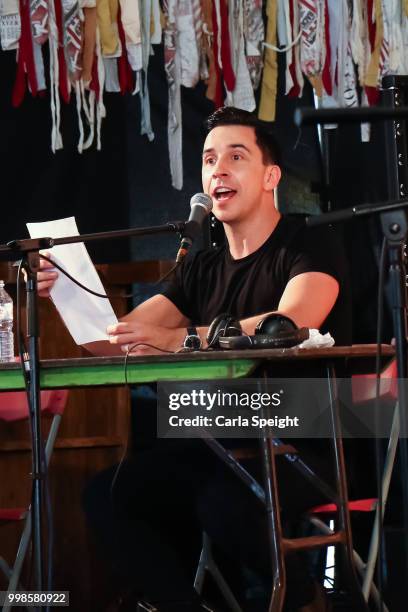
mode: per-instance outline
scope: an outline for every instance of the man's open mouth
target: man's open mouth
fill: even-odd
[[[219,202],[221,202],[229,199],[235,195],[236,191],[231,189],[227,187],[218,187],[214,190],[213,195],[213,197]]]

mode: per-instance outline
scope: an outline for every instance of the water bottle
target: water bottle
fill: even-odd
[[[9,362],[14,361],[14,348],[13,325],[13,301],[4,288],[4,281],[0,279],[0,363]]]

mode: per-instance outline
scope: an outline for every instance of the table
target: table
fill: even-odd
[[[354,374],[374,371],[376,351],[376,345],[355,345],[343,347],[335,347],[320,349],[266,349],[235,351],[216,351],[183,353],[147,356],[128,356],[127,377],[129,383],[134,384],[153,382],[160,380],[203,380],[237,378],[249,376],[262,365],[269,365],[303,361],[330,361],[346,363]],[[42,388],[62,388],[121,385],[125,384],[124,357],[89,357],[69,359],[54,359],[42,360],[40,364],[40,380]],[[17,390],[25,388],[19,363],[0,364],[0,390]],[[394,357],[394,347],[387,345],[382,345],[383,362]]]
[[[165,380],[204,380],[237,378],[249,376],[256,370],[270,376],[274,364],[314,362],[324,366],[327,375],[328,391],[332,412],[334,450],[337,471],[340,529],[332,536],[318,536],[291,541],[283,537],[280,524],[278,491],[274,456],[275,450],[272,439],[262,438],[262,452],[265,471],[265,500],[270,536],[269,542],[273,564],[273,589],[269,611],[276,612],[282,611],[285,589],[284,553],[334,543],[341,545],[349,567],[351,589],[359,610],[367,610],[355,573],[344,460],[338,415],[337,394],[335,380],[335,363],[345,365],[348,372],[359,373],[374,371],[375,358],[377,349],[376,345],[354,345],[354,346],[319,349],[279,349],[180,353],[172,355],[138,356],[129,357],[127,364],[127,380],[130,385]],[[40,379],[42,388],[60,388],[90,386],[122,385],[126,383],[124,368],[125,357],[82,358],[40,361]],[[18,363],[0,365],[0,391],[23,389],[23,378]],[[383,362],[391,359],[395,354],[392,346],[382,346]]]

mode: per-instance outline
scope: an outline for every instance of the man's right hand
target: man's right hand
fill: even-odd
[[[50,297],[50,291],[54,285],[55,282],[58,277],[58,272],[53,266],[51,262],[41,258],[40,261],[40,270],[37,274],[38,286],[38,295],[41,297]],[[51,258],[51,254],[45,250],[42,254],[43,254],[47,257]]]

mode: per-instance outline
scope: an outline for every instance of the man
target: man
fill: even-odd
[[[147,354],[163,350],[178,351],[183,345],[189,327],[194,326],[204,348],[210,321],[224,311],[238,318],[245,333],[253,335],[256,325],[269,313],[278,312],[289,317],[298,325],[330,331],[339,345],[348,343],[349,316],[345,278],[332,230],[306,230],[302,217],[283,217],[275,207],[274,192],[281,175],[274,142],[252,114],[229,107],[217,110],[209,119],[202,161],[203,190],[213,199],[213,213],[225,228],[226,245],[218,249],[203,251],[187,258],[165,290],[139,306],[108,329],[109,341],[89,344],[87,348],[95,354],[120,354],[130,346],[133,354]],[[225,553],[265,576],[269,574],[264,511],[242,485],[200,441],[159,440],[155,446],[126,464],[116,480],[113,507],[106,493],[113,471],[99,476],[86,500],[87,512],[120,568],[119,573],[128,573],[124,582],[131,583],[158,605],[159,611],[201,610],[194,597],[186,560],[196,554],[196,541],[188,536],[204,528]],[[318,602],[313,585],[288,562],[288,602],[292,610],[325,610]],[[306,493],[301,497],[295,484],[295,494],[283,495],[282,507],[295,514],[313,503]],[[46,296],[58,275],[43,263],[39,278],[39,294]],[[297,477],[283,464],[279,469],[283,489]],[[242,534],[241,524],[248,526]]]

